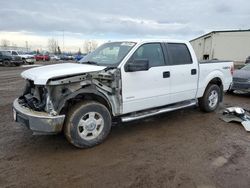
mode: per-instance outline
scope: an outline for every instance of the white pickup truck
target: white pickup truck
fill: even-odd
[[[18,122],[32,130],[34,134],[53,134],[64,131],[66,137],[70,143],[77,147],[82,148],[91,147],[104,141],[111,129],[112,122],[119,120],[126,122],[199,104],[200,108],[207,113],[215,110],[223,99],[223,92],[228,90],[232,82],[233,62],[222,62],[218,61],[198,62],[190,43],[184,41],[168,40],[151,40],[135,42],[130,41],[120,42],[110,42],[102,45],[93,52],[82,59],[79,64],[71,63],[58,64],[29,69],[22,73],[22,77],[25,78],[27,83],[23,95],[14,101],[13,106],[14,119]]]
[[[11,53],[13,57],[21,57],[22,60],[25,65],[25,63],[30,64],[34,64],[36,60],[34,56],[35,55],[30,55],[25,53],[21,51],[11,50],[9,50],[7,51]]]

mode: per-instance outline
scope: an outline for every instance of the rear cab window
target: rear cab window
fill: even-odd
[[[179,65],[192,64],[193,62],[190,52],[186,44],[182,43],[165,43],[166,53],[167,51],[166,55],[168,56],[170,66],[171,65]]]

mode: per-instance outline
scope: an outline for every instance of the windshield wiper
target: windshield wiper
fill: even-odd
[[[84,62],[80,62],[86,64],[98,65],[98,63],[94,61],[86,61]]]

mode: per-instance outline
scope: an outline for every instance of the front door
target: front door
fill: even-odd
[[[162,48],[162,44],[158,43],[147,43],[140,46],[131,57],[127,63],[132,62],[135,60],[148,60],[149,64],[149,70],[145,71],[130,72],[126,72],[123,67],[121,74],[122,78],[122,89],[123,109],[123,113],[128,113],[165,105],[169,103],[170,85],[170,80],[169,75],[170,69],[167,65],[164,57]]]

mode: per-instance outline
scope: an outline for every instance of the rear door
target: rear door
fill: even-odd
[[[146,43],[139,46],[127,63],[132,62],[135,60],[145,59],[149,61],[149,70],[145,71],[130,72],[126,72],[124,68],[126,65],[126,63],[121,72],[122,76],[122,89],[123,109],[123,113],[126,113],[143,110],[150,108],[161,106],[169,103],[170,83],[169,75],[170,69],[165,60],[163,52],[163,48],[164,46],[160,43]]]
[[[187,46],[185,43],[165,43],[165,54],[168,56],[170,64],[170,99],[171,103],[174,103],[195,98],[197,90],[198,78],[198,66],[197,62],[194,62]]]

